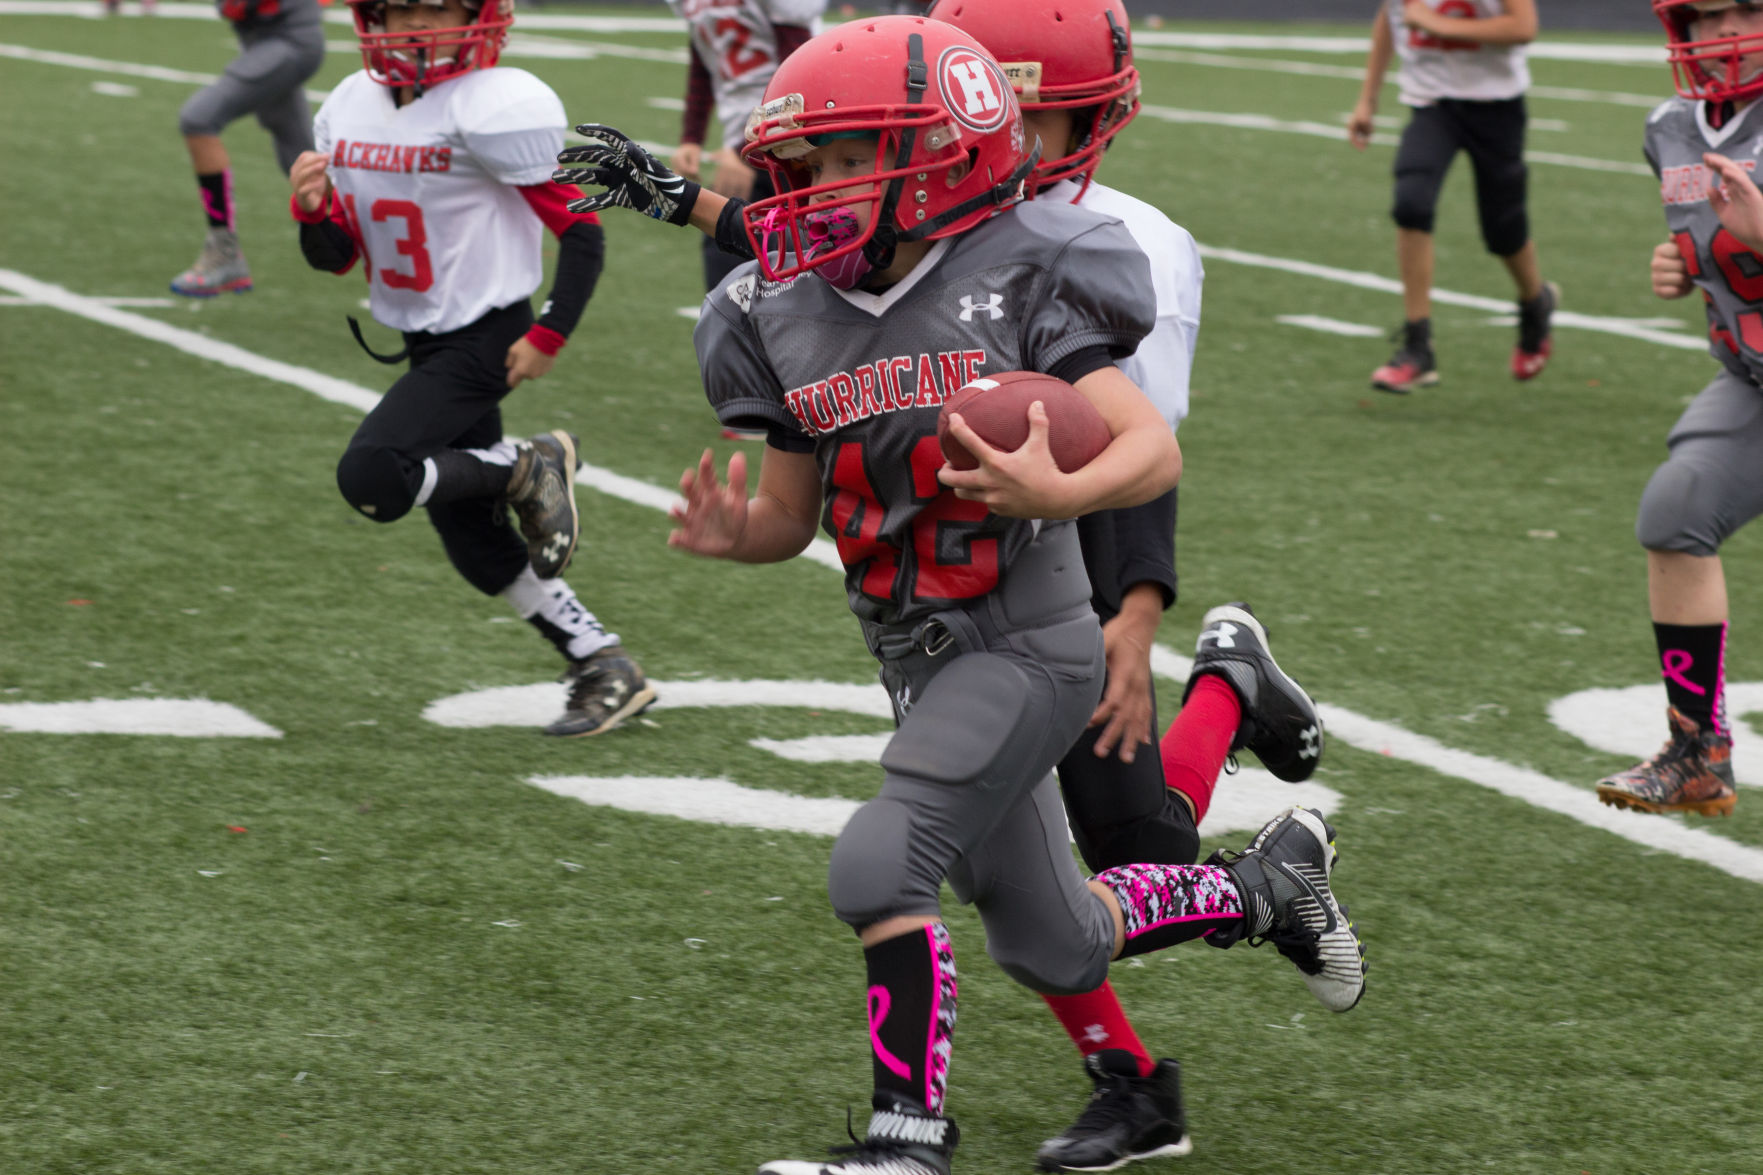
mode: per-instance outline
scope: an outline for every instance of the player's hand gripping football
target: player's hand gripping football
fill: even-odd
[[[290,171],[290,180],[297,204],[305,213],[314,214],[325,208],[332,189],[331,181],[328,175],[328,157],[323,153],[315,151],[305,151],[298,156]]]
[[[1057,467],[1048,442],[1049,419],[1043,403],[1037,400],[1028,407],[1029,434],[1022,446],[1012,452],[993,448],[969,427],[958,412],[949,417],[949,431],[979,462],[978,468],[962,471],[945,464],[938,473],[939,481],[953,489],[957,497],[985,503],[993,513],[1009,517],[1055,519],[1074,516],[1067,488],[1071,478]]]
[[[1670,240],[1658,244],[1653,251],[1650,266],[1650,278],[1653,292],[1662,299],[1674,299],[1686,296],[1694,289],[1687,261],[1683,256],[1676,241]]]
[[[560,167],[553,173],[553,181],[605,189],[566,205],[572,213],[595,212],[614,207],[625,207],[678,226],[687,224],[701,186],[677,174],[620,131],[602,124],[581,124],[574,130],[591,141],[586,145],[566,148],[556,156]]]
[[[1718,175],[1720,182],[1709,186],[1708,201],[1726,229],[1743,244],[1754,252],[1763,252],[1763,194],[1745,169],[1726,156],[1710,152],[1703,155],[1703,163]]]
[[[681,476],[680,489],[683,501],[670,508],[669,515],[675,526],[668,538],[668,546],[711,557],[725,557],[734,550],[746,527],[748,507],[745,455],[737,452],[729,458],[727,485],[719,483],[713,452],[706,448],[696,469],[689,469]]]

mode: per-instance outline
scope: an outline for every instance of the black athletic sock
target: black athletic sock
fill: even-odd
[[[436,470],[436,482],[424,504],[437,504],[469,498],[496,497],[505,493],[513,466],[487,462],[464,450],[443,449],[431,458]]]
[[[892,1098],[922,1108],[935,1116],[943,1113],[956,1000],[956,975],[948,934],[942,923],[935,923],[864,949],[868,979],[867,1014],[871,1040],[876,1105]]]
[[[1727,626],[1723,624],[1691,626],[1661,624],[1655,622],[1653,626],[1669,703],[1705,731],[1724,731],[1724,650]]]
[[[1404,345],[1409,349],[1422,352],[1430,352],[1432,347],[1431,336],[1432,320],[1428,317],[1423,319],[1406,321],[1404,325]]]
[[[202,198],[206,220],[209,227],[230,229],[234,228],[230,171],[196,175]]]

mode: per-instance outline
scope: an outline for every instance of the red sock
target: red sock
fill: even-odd
[[[1043,998],[1084,1056],[1106,1049],[1127,1051],[1137,1060],[1141,1076],[1149,1076],[1156,1066],[1132,1027],[1109,982],[1105,980],[1101,987],[1089,993],[1061,996],[1043,994]]]
[[[1196,825],[1202,820],[1209,807],[1217,779],[1225,763],[1241,719],[1241,702],[1231,687],[1215,675],[1202,676],[1159,743],[1166,785],[1184,794],[1193,805]]]

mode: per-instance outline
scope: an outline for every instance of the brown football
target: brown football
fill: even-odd
[[[1108,447],[1112,438],[1105,420],[1091,402],[1073,386],[1050,375],[1025,370],[978,377],[955,392],[941,406],[937,428],[939,443],[949,466],[966,471],[977,467],[977,460],[949,431],[949,414],[958,412],[970,428],[995,449],[1014,451],[1027,440],[1029,429],[1027,414],[1030,403],[1042,401],[1049,421],[1048,443],[1057,468],[1066,473],[1082,468]]]

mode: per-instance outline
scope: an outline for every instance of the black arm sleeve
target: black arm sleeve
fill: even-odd
[[[1048,374],[1067,383],[1075,384],[1078,380],[1095,371],[1113,365],[1113,360],[1109,347],[1097,344],[1078,351],[1054,363]]]
[[[742,216],[746,202],[731,197],[719,215],[715,229],[714,240],[717,247],[723,253],[749,260],[755,258],[751,242],[746,232]]]
[[[1165,609],[1176,599],[1175,536],[1178,491],[1174,489],[1152,501],[1133,507],[1095,512],[1078,518],[1078,531],[1085,564],[1093,584],[1093,607],[1105,622],[1118,614],[1125,592],[1138,583],[1154,583],[1162,590]]]
[[[312,268],[340,274],[351,265],[357,254],[355,242],[348,232],[334,221],[327,219],[314,223],[301,222],[299,233],[300,246],[304,257]]]
[[[604,233],[600,225],[579,220],[567,228],[559,238],[559,256],[553,286],[538,325],[567,337],[576,326],[591,297],[604,266],[605,252]]]

